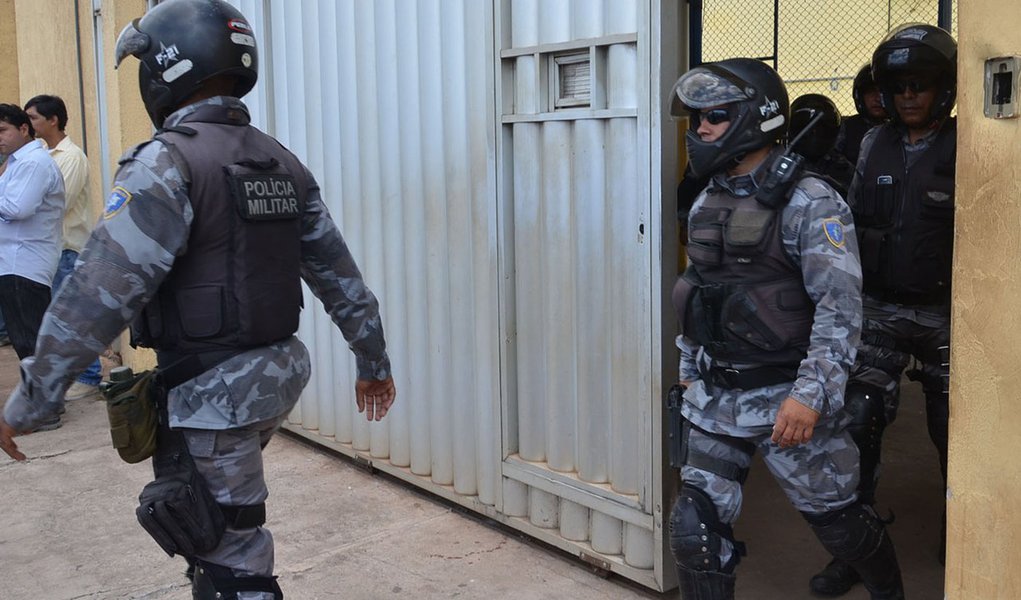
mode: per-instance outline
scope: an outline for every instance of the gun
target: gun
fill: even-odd
[[[669,465],[673,468],[682,468],[685,458],[684,453],[683,426],[684,418],[681,413],[681,407],[683,400],[683,394],[686,388],[679,383],[675,383],[668,391],[665,402],[665,407],[667,439],[667,450]]]

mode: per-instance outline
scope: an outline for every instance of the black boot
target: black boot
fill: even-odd
[[[734,600],[736,575],[713,571],[697,571],[677,566],[677,570],[680,595],[682,600]]]
[[[283,595],[275,577],[262,577],[258,576],[236,577],[229,568],[201,561],[196,561],[192,583],[193,600],[237,600],[238,592],[264,592],[272,594],[276,600],[282,600]]]
[[[870,506],[856,503],[841,510],[823,514],[803,514],[821,543],[834,557],[847,563],[858,573],[873,600],[902,600],[904,596],[901,574],[893,545],[883,523]]]
[[[814,594],[829,597],[837,597],[846,593],[857,583],[861,581],[859,574],[847,563],[834,557],[825,568],[811,578],[810,583],[810,589]]]
[[[883,540],[874,553],[869,556],[850,563],[861,577],[866,588],[870,593],[872,600],[904,600],[904,592],[900,571],[892,541],[884,532]]]

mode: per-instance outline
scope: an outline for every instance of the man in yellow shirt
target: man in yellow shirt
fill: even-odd
[[[24,107],[38,138],[42,139],[60,170],[65,183],[66,203],[63,221],[62,250],[52,289],[55,298],[65,277],[73,271],[76,260],[91,232],[95,219],[89,199],[89,186],[88,163],[85,153],[66,134],[65,130],[68,118],[66,106],[60,97],[51,95],[38,95],[29,100]],[[101,366],[98,357],[77,379],[65,395],[67,401],[89,398],[99,399],[98,386],[101,380]]]

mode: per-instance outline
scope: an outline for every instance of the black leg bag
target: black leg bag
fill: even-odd
[[[137,520],[169,556],[178,555],[192,557],[208,552],[217,546],[226,528],[226,523],[221,510],[200,475],[192,468],[160,477],[145,486],[139,497],[139,505],[136,511]]]
[[[165,386],[158,384],[156,393],[159,416],[156,448],[153,458],[155,480],[143,487],[136,512],[137,520],[169,556],[179,555],[190,558],[209,552],[219,544],[227,525],[223,511],[195,466],[182,432],[170,429],[168,425]]]

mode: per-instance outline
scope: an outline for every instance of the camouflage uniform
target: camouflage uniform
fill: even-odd
[[[861,274],[850,210],[832,190],[820,180],[809,177],[799,182],[782,214],[782,240],[784,249],[801,270],[806,291],[816,306],[808,355],[800,364],[796,381],[747,390],[725,389],[702,379],[700,370],[705,373],[713,360],[703,348],[680,336],[677,342],[682,351],[679,379],[691,382],[683,397],[682,414],[693,424],[688,441],[689,448],[747,469],[755,448],[761,451],[765,462],[791,502],[800,512],[814,514],[835,511],[854,503],[856,496],[858,451],[844,427],[842,412],[844,387],[859,336],[861,317]],[[711,499],[723,524],[730,525],[739,517],[742,501],[742,488],[739,482],[687,464],[680,471],[685,484],[697,487]],[[789,396],[821,414],[810,442],[784,449],[770,440],[781,403]],[[732,177],[717,173],[710,183],[739,198],[755,194],[767,159],[753,173]],[[838,244],[826,233],[824,221],[836,218],[842,224],[844,243]],[[735,549],[728,539],[719,550],[721,564],[727,563]],[[735,446],[706,435],[698,429],[742,441]],[[691,210],[693,215],[699,211],[706,194],[702,194]],[[760,365],[734,364],[726,365],[743,371]]]
[[[124,155],[115,182],[115,190],[76,267],[50,308],[43,323],[35,357],[23,361],[22,382],[5,405],[4,419],[17,430],[26,431],[61,408],[65,390],[79,372],[138,316],[187,247],[193,215],[185,179],[170,150],[158,140],[141,144]],[[168,392],[169,425],[182,430],[199,470],[220,504],[259,504],[267,495],[260,452],[295,404],[310,375],[309,353],[297,338],[291,338],[238,354]],[[391,374],[377,302],[366,285],[337,227],[331,219],[312,176],[308,172],[309,189],[302,223],[301,276],[341,329],[356,356],[359,379],[384,380]],[[236,576],[273,574],[273,541],[269,532],[261,527],[243,530],[229,529],[218,547],[199,559],[232,568]],[[181,108],[167,119],[165,127],[185,124],[213,111],[241,111],[246,124],[249,111],[237,98],[216,97]],[[245,593],[243,599],[273,597],[265,593]]]

